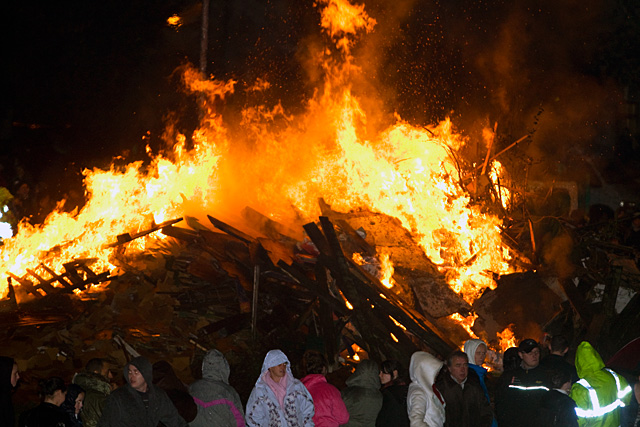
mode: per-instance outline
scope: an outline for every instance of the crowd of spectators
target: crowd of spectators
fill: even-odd
[[[245,404],[229,381],[230,365],[220,350],[212,349],[204,355],[201,368],[202,377],[189,385],[180,380],[169,363],[163,360],[153,362],[141,356],[131,359],[123,368],[124,384],[117,387],[107,360],[92,359],[68,381],[56,376],[40,380],[40,397],[31,407],[15,415],[11,393],[18,385],[21,376],[16,362],[8,357],[0,357],[0,419],[5,427],[101,427],[268,426],[445,427],[610,426],[639,427],[640,371],[618,372],[605,366],[598,352],[589,342],[583,341],[575,350],[575,360],[566,360],[570,344],[559,334],[542,347],[535,339],[525,339],[507,352],[488,370],[485,360],[488,350],[486,343],[477,339],[469,340],[443,360],[426,351],[418,351],[411,356],[408,371],[396,360],[386,360],[380,365],[368,358],[359,362],[341,390],[326,379],[330,366],[322,352],[308,350],[300,362],[301,381],[294,376],[289,359],[281,350],[273,349],[265,355],[261,371]]]

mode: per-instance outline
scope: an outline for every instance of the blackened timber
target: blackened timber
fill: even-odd
[[[318,201],[322,214],[330,219],[333,219],[346,234],[348,234],[351,240],[358,250],[360,252],[365,253],[370,256],[375,256],[376,252],[375,248],[370,246],[346,220],[338,218],[336,214],[326,202],[323,198],[319,198]]]
[[[323,286],[321,282],[314,281],[306,276],[306,274],[298,269],[295,265],[288,265],[282,260],[278,262],[278,266],[297,283],[309,290],[316,296],[320,297],[322,301],[328,304],[330,308],[338,314],[342,316],[346,315],[348,311],[347,307],[341,302],[330,295],[329,292],[323,292],[321,288]]]
[[[377,279],[371,278],[367,279],[367,275],[356,265],[344,255],[332,223],[327,217],[320,217],[320,221],[328,244],[333,257],[322,254],[318,257],[330,270],[336,279],[342,291],[353,306],[360,306],[364,307],[368,299],[382,307],[412,333],[428,345],[441,356],[446,357],[456,346],[433,325],[416,311],[402,304],[400,300],[389,292],[385,292],[382,285],[375,286],[371,283],[376,283]],[[383,292],[387,300],[378,295]],[[310,235],[317,247],[316,240]],[[364,337],[366,332],[361,331]]]
[[[312,222],[304,225],[303,227],[309,237],[320,252],[330,256],[331,253],[331,249],[327,240],[321,231],[316,224]]]
[[[371,355],[374,359],[381,361],[395,350],[391,343],[391,333],[400,334],[405,334],[387,318],[377,316],[370,308],[374,301],[361,293],[362,288],[371,288],[357,279],[352,273],[350,267],[350,262],[344,254],[333,225],[328,217],[321,216],[320,220],[321,226],[333,256],[331,259],[321,253],[319,260],[328,265],[334,276],[338,285],[353,307],[352,320],[363,337],[368,343],[372,350],[379,351],[381,346],[384,350],[383,354]],[[404,347],[404,352],[413,353],[416,349],[412,343],[408,343],[405,335],[402,342],[398,342],[399,346]]]
[[[326,299],[332,298],[329,291],[327,272],[324,267],[316,265],[315,271],[315,275],[319,288],[320,293],[318,300],[318,313],[320,325],[325,343],[325,355],[332,365],[336,362],[338,354],[338,342],[337,335],[333,320],[333,311],[330,304],[324,299],[320,295],[324,295]]]
[[[19,283],[23,289],[37,297],[41,297],[43,296],[34,285],[33,282],[23,276],[22,278],[8,271],[8,275]]]
[[[196,232],[182,228],[170,226],[162,228],[162,233],[173,238],[191,243],[196,241],[201,236]]]
[[[51,285],[49,281],[45,279],[40,276],[33,270],[27,268],[26,271],[32,276],[38,280],[40,282],[35,286],[40,288],[48,294],[54,293],[55,292],[55,288]]]
[[[41,263],[40,266],[56,280],[66,288],[73,288],[73,285],[67,281],[64,277],[64,276],[59,275],[53,270],[46,266],[45,264]]]
[[[254,240],[252,237],[233,227],[207,214],[209,220],[215,227],[236,238],[246,243],[250,243]]]
[[[140,232],[134,233],[124,233],[117,236],[116,242],[105,245],[106,249],[107,248],[115,247],[152,233],[163,228],[170,226],[174,224],[183,220],[183,218],[179,218],[170,220],[163,222],[159,224],[154,224],[149,228]]]
[[[352,263],[353,274],[361,280],[362,285],[359,289],[369,298],[385,312],[405,327],[411,333],[430,346],[442,357],[447,357],[456,347],[440,330],[421,314],[411,307],[406,304],[397,296],[387,289],[375,278],[371,276],[360,268],[356,264]]]
[[[339,260],[346,259],[333,225],[329,219],[329,218],[325,216],[319,217],[321,226],[333,256],[337,257]]]
[[[260,232],[264,233],[268,237],[272,239],[277,240],[283,237],[290,239],[298,240],[300,233],[294,231],[280,223],[268,217],[248,206],[246,206],[241,212],[242,217],[246,220],[248,225]]]

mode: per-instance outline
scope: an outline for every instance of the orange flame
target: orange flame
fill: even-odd
[[[167,25],[176,29],[182,26],[183,25],[183,21],[181,17],[175,14],[168,18],[167,19]]]
[[[394,271],[393,265],[389,258],[389,254],[385,253],[380,254],[381,270],[381,281],[386,288],[392,288],[395,284],[394,278],[392,278]]]
[[[509,348],[514,347],[517,345],[516,341],[515,336],[511,328],[515,325],[511,324],[505,328],[502,332],[498,332],[497,335],[499,339],[499,344],[501,352],[503,353]]]
[[[242,135],[235,135],[231,145],[227,123],[214,110],[215,101],[233,95],[236,82],[206,79],[195,69],[186,67],[182,70],[183,82],[188,91],[199,94],[204,114],[201,126],[192,136],[195,146],[188,152],[185,147],[186,138],[169,127],[164,138],[174,145],[173,152],[157,154],[146,167],[140,161],[119,169],[84,171],[88,202],[80,211],[72,213],[53,212],[40,228],[21,224],[15,237],[6,239],[0,253],[0,272],[23,275],[26,269],[42,263],[59,272],[63,263],[78,258],[98,258],[96,269],[115,269],[114,249],[105,248],[118,234],[146,229],[153,223],[189,215],[200,219],[211,213],[238,224],[237,213],[248,204],[277,221],[291,224],[316,219],[320,212],[316,202],[321,196],[336,210],[349,211],[361,209],[396,217],[414,237],[429,258],[438,265],[453,289],[471,303],[487,287],[496,287],[492,275],[510,272],[507,249],[501,245],[499,219],[470,204],[470,198],[459,181],[457,166],[450,153],[461,149],[466,142],[448,119],[428,128],[413,126],[399,118],[386,129],[375,128],[367,122],[367,113],[351,92],[351,82],[360,70],[352,64],[351,48],[358,33],[373,31],[376,21],[365,13],[363,5],[353,5],[345,0],[318,0],[322,8],[321,26],[342,54],[334,56],[329,49],[321,49],[323,84],[300,115],[288,114],[280,104],[245,109],[241,116]],[[127,252],[143,251],[163,236],[155,233],[127,244]],[[248,93],[269,91],[269,82],[258,79]],[[0,296],[7,295],[3,279],[0,283]],[[301,156],[301,140],[305,148]]]
[[[478,318],[478,314],[474,313],[472,315],[465,317],[458,313],[454,313],[448,317],[461,325],[467,332],[471,338],[478,339],[478,336],[473,332],[472,328],[474,324],[476,319]]]

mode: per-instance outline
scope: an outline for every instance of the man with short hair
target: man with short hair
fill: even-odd
[[[548,390],[546,372],[539,366],[540,356],[540,349],[538,343],[532,339],[525,339],[518,345],[518,354],[521,359],[520,365],[515,369],[504,372],[500,379],[496,395],[496,415],[499,426],[537,427],[541,425],[538,421],[540,400]]]
[[[573,383],[579,380],[575,366],[565,360],[565,357],[569,350],[569,344],[566,338],[562,335],[554,335],[550,341],[550,354],[543,358],[540,364],[547,373],[547,377],[550,379],[553,372],[561,371],[568,374],[572,383]]]
[[[441,370],[434,384],[445,400],[445,420],[444,427],[488,427],[492,425],[493,415],[488,401],[485,396],[477,374],[468,368],[468,357],[466,353],[457,350],[450,355],[446,362],[447,369]]]
[[[94,358],[87,362],[84,372],[80,372],[75,375],[72,382],[85,390],[85,396],[83,404],[83,408],[80,415],[82,419],[84,427],[96,427],[97,423],[101,416],[105,401],[111,392],[111,387],[109,381],[109,365],[102,359],[98,358]]]
[[[152,382],[152,365],[145,357],[136,357],[124,367],[124,374],[128,384],[115,390],[107,399],[97,427],[156,427],[160,421],[167,427],[186,427],[187,423],[180,415],[166,393]]]

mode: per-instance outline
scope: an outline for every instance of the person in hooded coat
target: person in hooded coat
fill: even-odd
[[[337,427],[349,421],[349,414],[343,401],[339,390],[333,385],[328,383],[326,377],[328,370],[328,364],[324,355],[316,351],[307,351],[303,357],[304,369],[307,375],[300,380],[309,391],[313,399],[314,405],[314,415],[313,419],[315,427]]]
[[[354,372],[346,381],[347,387],[342,390],[341,394],[349,415],[349,422],[344,426],[355,427],[369,427],[374,426],[379,412],[382,406],[383,398],[380,388],[379,372],[378,365],[372,360],[366,359],[358,363]]]
[[[83,409],[81,413],[81,417],[84,427],[96,427],[97,423],[101,416],[107,398],[111,392],[111,387],[109,381],[109,366],[104,359],[97,358],[93,358],[85,365],[85,370],[74,375],[72,382],[78,385],[84,389],[86,394],[83,404]]]
[[[153,384],[152,365],[146,358],[140,356],[133,359],[123,368],[127,384],[113,391],[107,399],[97,427],[156,427],[160,421],[167,427],[186,427],[187,423],[179,414],[177,410],[165,392],[160,388]]]
[[[221,427],[241,427],[245,426],[243,407],[238,393],[229,383],[230,367],[228,362],[220,351],[213,349],[205,354],[202,364],[202,379],[196,381],[189,386],[189,391],[197,406],[197,414],[194,420],[189,423],[190,427],[206,427],[215,425]]]
[[[482,366],[486,357],[488,348],[485,342],[479,339],[470,339],[465,342],[464,347],[464,351],[468,357],[468,368],[474,371],[477,375],[480,381],[480,384],[489,404],[491,405],[491,400],[487,385],[486,386],[487,369]],[[493,418],[491,426],[493,427],[497,427],[497,421]]]
[[[246,422],[247,426],[274,427],[313,427],[314,406],[312,397],[306,387],[297,379],[293,376],[287,356],[280,350],[270,350],[265,357],[259,377],[249,397],[246,407]]]
[[[411,427],[443,427],[445,420],[445,403],[442,397],[434,386],[434,382],[444,363],[434,356],[424,351],[417,351],[411,357],[409,371],[411,381],[408,392],[407,401],[407,405]]]
[[[0,356],[0,420],[3,420],[9,426],[13,426],[15,423],[15,414],[12,399],[12,393],[17,384],[19,378],[18,367],[13,358],[4,356]]]
[[[580,427],[616,427],[620,425],[621,412],[623,407],[630,403],[631,395],[631,389],[624,377],[606,368],[602,359],[598,352],[593,348],[589,342],[583,341],[578,347],[576,353],[575,364],[580,380],[572,385],[570,396],[576,403],[577,407],[578,423]]]

